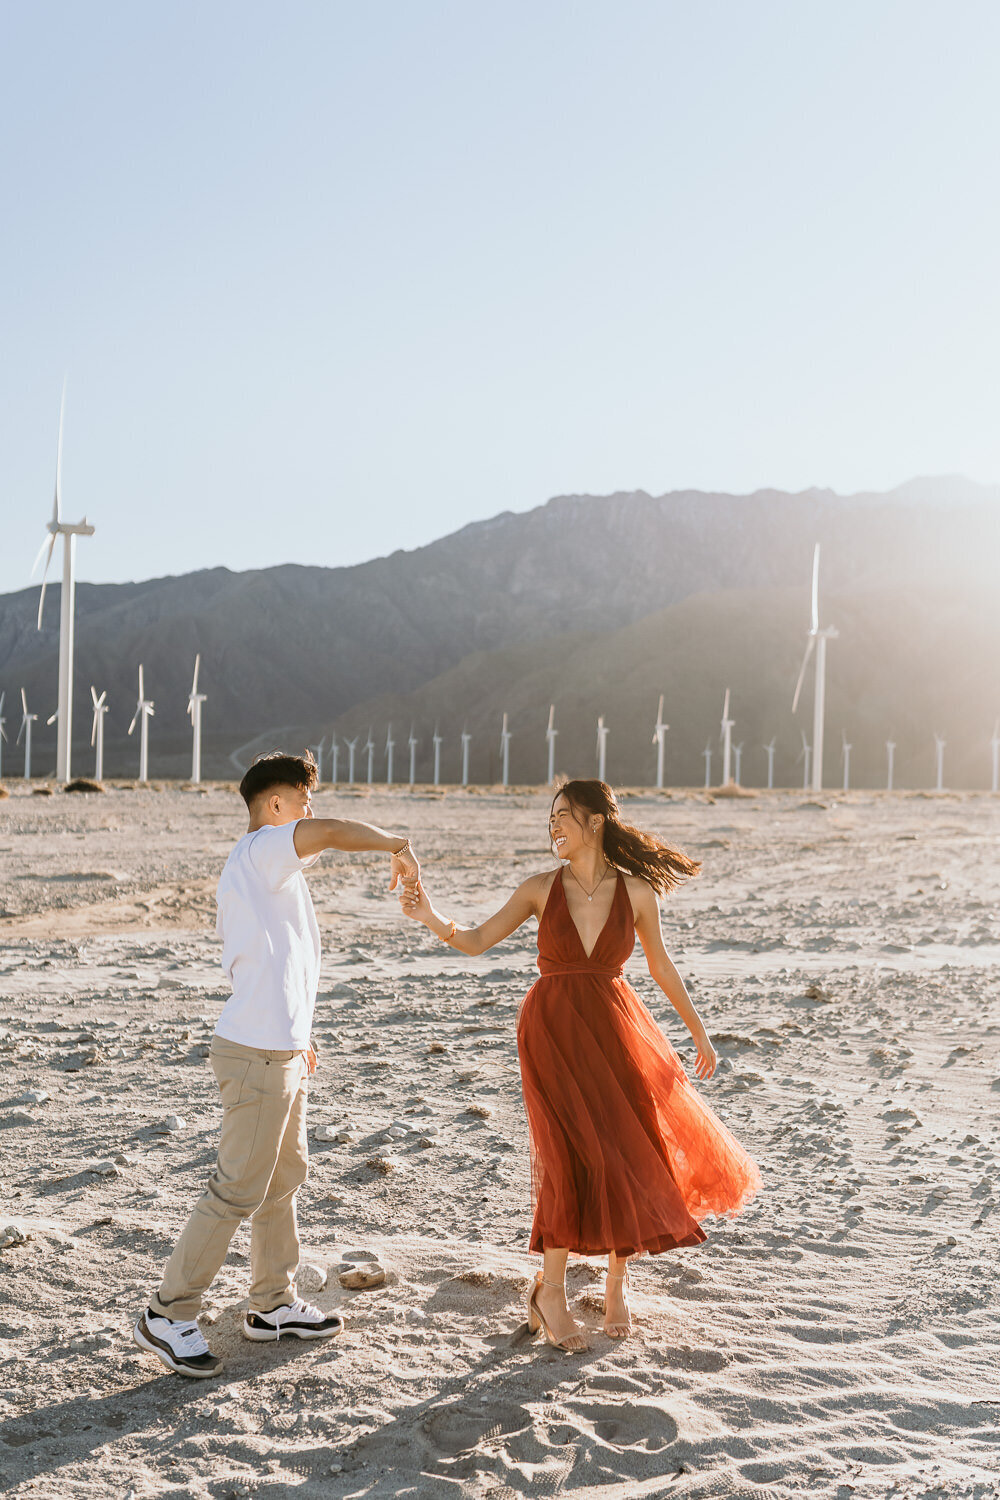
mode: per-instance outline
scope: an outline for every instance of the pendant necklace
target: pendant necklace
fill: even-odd
[[[573,871],[570,865],[566,866],[572,877],[584,893],[588,902],[592,902],[594,896],[607,876],[611,866],[606,862],[605,869],[597,884],[592,892],[588,893],[582,883]]]

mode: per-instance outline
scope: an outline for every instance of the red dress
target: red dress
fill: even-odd
[[[553,880],[538,928],[539,977],[528,993],[519,1012],[517,1036],[524,1100],[530,1135],[534,1218],[529,1249],[568,1248],[577,1254],[629,1256],[701,1243],[706,1237],[699,1224],[707,1215],[735,1215],[753,1196],[761,1182],[758,1167],[691,1086],[679,1058],[621,971],[636,943],[633,913],[625,881],[619,874],[610,915],[588,958],[566,902],[562,868]]]

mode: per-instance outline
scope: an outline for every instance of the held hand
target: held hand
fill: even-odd
[[[716,1069],[717,1063],[717,1054],[707,1034],[703,1031],[700,1036],[694,1038],[697,1049],[697,1056],[695,1068],[696,1075],[699,1079],[706,1080],[712,1077]]]
[[[429,921],[431,914],[431,902],[422,884],[418,881],[412,885],[404,884],[399,896],[402,912],[408,917],[422,922],[426,925]]]
[[[390,872],[390,891],[394,891],[401,880],[405,888],[411,888],[416,886],[419,878],[419,863],[410,849],[405,849],[400,853],[391,855]]]
[[[311,1044],[307,1048],[305,1054],[306,1063],[309,1077],[315,1073],[317,1065],[317,1056],[315,1051]]]

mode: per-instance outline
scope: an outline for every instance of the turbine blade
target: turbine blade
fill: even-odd
[[[728,719],[729,715],[730,695],[730,689],[727,687],[725,695],[723,715],[723,720]]]
[[[90,690],[91,692],[92,700],[95,710],[98,704],[98,699],[95,688],[92,684]]]
[[[812,592],[811,609],[812,631],[817,631],[819,627],[819,597],[818,593],[819,577],[820,543],[815,544],[812,579]]]
[[[809,661],[815,646],[815,636],[811,634],[808,638],[806,650],[803,659],[793,699],[792,712],[796,712]]]
[[[191,693],[193,697],[197,692],[200,663],[200,652],[196,656]]]
[[[52,520],[57,524],[61,521],[61,471],[66,385],[65,378],[64,381],[60,409],[59,434],[58,439],[56,477]]]
[[[90,742],[92,748],[95,744],[99,717],[99,711],[96,707],[93,715],[92,732]]]
[[[47,574],[56,542],[58,533],[53,532],[51,538],[43,572],[37,619],[37,629],[41,630],[45,596],[47,584]]]
[[[144,698],[144,690],[143,667],[140,662],[138,669],[138,696],[140,704],[141,704]]]
[[[5,696],[5,691],[0,691],[0,714],[2,714],[3,707]]]
[[[24,716],[26,717],[28,712],[27,708],[26,695],[25,691],[22,686],[21,692],[22,708]]]
[[[35,558],[29,576],[32,577],[36,571],[47,546],[51,549],[54,544],[54,533],[50,533],[46,527],[46,532]]]
[[[127,733],[130,737],[134,731],[139,716],[140,710],[137,708],[136,712],[127,730]]]
[[[51,726],[54,722],[55,723],[58,716],[58,710],[52,714],[46,721],[47,726]]]

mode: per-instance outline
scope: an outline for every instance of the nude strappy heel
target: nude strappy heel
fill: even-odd
[[[621,1339],[629,1336],[633,1330],[633,1326],[628,1296],[629,1283],[628,1267],[626,1263],[624,1270],[619,1274],[606,1273],[606,1289],[608,1282],[621,1282],[626,1315],[625,1321],[614,1323],[609,1326],[605,1323],[604,1332],[611,1338]],[[605,1290],[605,1299],[604,1314],[607,1319],[607,1290]]]
[[[541,1330],[548,1344],[565,1352],[579,1352],[587,1347],[582,1334],[574,1333],[561,1340],[557,1339],[538,1307],[535,1299],[541,1286],[546,1285],[564,1289],[564,1283],[548,1281],[540,1271],[528,1289],[526,1296],[526,1307],[528,1332],[534,1334]]]

